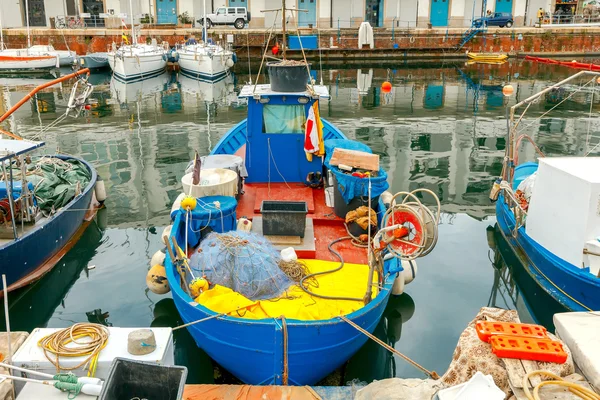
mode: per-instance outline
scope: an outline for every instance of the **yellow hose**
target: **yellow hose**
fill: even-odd
[[[570,392],[579,397],[585,400],[600,400],[600,395],[584,387],[573,382],[566,381],[554,374],[547,371],[537,370],[525,375],[522,382],[523,386],[523,389],[528,400],[540,400],[539,393],[541,387],[547,385],[556,385],[568,387]],[[533,396],[530,392],[528,382],[529,378],[536,375],[547,375],[555,380],[543,381],[537,385],[533,390]]]
[[[108,341],[109,333],[108,329],[104,325],[89,323],[77,323],[70,327],[55,332],[41,339],[38,344],[42,349],[46,357],[56,368],[58,373],[62,370],[74,370],[83,366],[89,362],[88,375],[94,377],[96,370],[98,358],[100,351],[106,347]],[[83,357],[88,356],[85,360],[73,367],[65,367],[60,365],[59,357]],[[77,340],[84,337],[89,337],[91,340],[83,342],[78,342]],[[55,354],[54,360],[48,353]],[[72,343],[76,345],[66,346]]]

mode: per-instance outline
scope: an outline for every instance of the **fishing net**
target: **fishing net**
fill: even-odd
[[[41,210],[46,213],[52,213],[68,204],[75,196],[86,188],[91,179],[91,173],[83,163],[74,159],[69,159],[65,160],[54,157],[45,157],[36,162],[33,174],[28,177],[28,180],[34,184],[34,194],[38,205]]]
[[[256,234],[239,231],[233,231],[222,234],[213,232],[203,240],[198,248],[190,258],[190,267],[201,275],[205,275],[209,282],[227,287],[239,293],[252,300],[260,300],[278,297],[288,289],[294,283],[280,267],[282,263],[279,251],[265,238]]]

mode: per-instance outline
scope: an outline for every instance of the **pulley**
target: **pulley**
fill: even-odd
[[[394,256],[404,260],[412,260],[430,253],[437,243],[438,233],[437,229],[441,207],[439,200],[432,191],[425,189],[418,189],[412,192],[399,192],[390,199],[390,205],[383,218],[382,228],[377,236],[381,241],[379,247],[385,247]],[[435,214],[426,206],[422,204],[415,194],[419,192],[425,192],[433,196],[437,204],[437,210]]]

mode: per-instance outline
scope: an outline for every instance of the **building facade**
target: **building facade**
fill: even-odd
[[[419,28],[436,27],[469,27],[473,19],[485,15],[486,11],[512,13],[516,26],[532,26],[536,21],[538,8],[553,14],[558,10],[570,12],[581,10],[588,0],[487,0],[484,7],[484,0],[285,0],[288,7],[307,10],[300,14],[298,22],[300,26],[309,26],[323,28],[346,28],[359,26],[362,21],[369,21],[373,27]],[[103,25],[107,14],[115,19],[129,13],[129,0],[28,0],[30,26],[51,26],[53,17],[86,13],[92,14],[91,19],[86,19],[87,25]],[[195,21],[203,15],[204,0],[131,0],[136,21],[174,25],[182,22],[182,15],[185,14]],[[207,13],[222,7],[247,7],[252,14],[250,28],[260,28],[280,25],[280,21],[275,21],[275,12],[264,13],[262,10],[280,8],[282,0],[206,0]],[[0,0],[2,4],[2,26],[6,28],[25,26],[25,0]],[[288,23],[295,23],[295,12],[289,12]]]

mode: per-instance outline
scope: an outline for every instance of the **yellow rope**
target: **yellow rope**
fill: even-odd
[[[542,387],[548,385],[556,385],[568,387],[569,391],[580,398],[587,400],[600,400],[600,395],[584,387],[573,382],[566,381],[560,377],[547,371],[536,370],[523,377],[523,389],[528,400],[540,400],[539,392]],[[553,380],[540,382],[534,389],[532,395],[529,389],[528,381],[530,377],[535,375],[545,375],[555,379]]]
[[[88,372],[88,376],[94,376],[96,371],[99,354],[101,350],[105,348],[108,342],[109,334],[108,328],[101,324],[85,323],[77,323],[70,327],[55,332],[41,339],[38,344],[42,349],[46,357],[56,368],[58,373],[62,370],[75,370],[89,363]],[[88,356],[85,360],[73,367],[65,367],[60,365],[60,357],[84,357]],[[77,340],[87,336],[90,340],[80,342]]]

